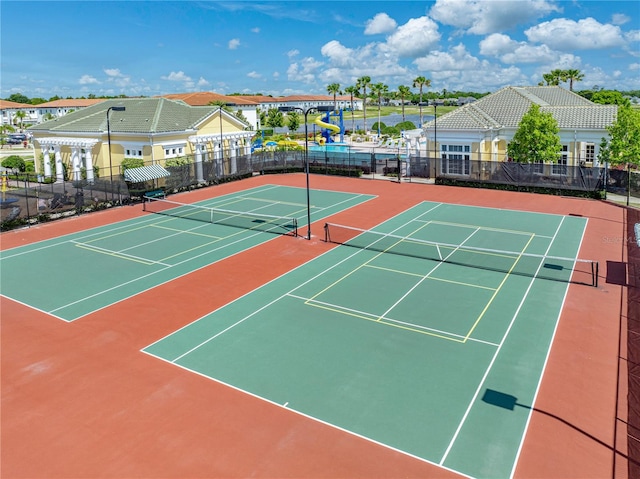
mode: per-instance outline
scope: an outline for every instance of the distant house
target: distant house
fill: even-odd
[[[252,130],[259,130],[259,124],[258,103],[239,96],[229,96],[211,92],[192,92],[190,93],[183,93],[160,95],[164,98],[182,101],[187,104],[193,106],[224,105],[237,113],[241,113],[246,119]]]
[[[104,101],[28,128],[33,137],[36,158],[42,157],[42,162],[36,161],[37,172],[46,176],[52,176],[54,171],[58,180],[69,179],[77,180],[85,178],[90,181],[99,176],[103,178],[122,174],[121,165],[124,158],[139,158],[147,165],[164,165],[168,159],[192,156],[196,164],[209,160],[222,162],[223,157],[231,161],[225,163],[232,171],[237,157],[250,154],[250,141],[253,134],[245,129],[249,125],[226,111],[214,106],[190,106],[181,101],[175,101],[164,98],[124,98]],[[114,107],[125,107],[124,111],[111,110]]]
[[[0,100],[0,125],[9,125],[15,127],[19,127],[20,125],[27,126],[38,122],[37,107],[33,105],[20,103],[6,100]],[[23,117],[17,116],[17,112],[23,112]]]
[[[303,110],[319,106],[334,106],[334,100],[332,95],[293,95],[282,97],[275,97],[260,95],[223,95],[212,92],[195,92],[191,93],[183,93],[162,95],[163,98],[182,101],[189,105],[196,106],[204,106],[212,103],[225,105],[236,112],[241,112],[253,129],[257,130],[261,129],[260,120],[260,113],[266,114],[269,109],[276,108],[299,108]],[[351,96],[337,95],[336,100],[337,109],[347,110],[351,108]],[[354,97],[354,110],[362,109],[362,99]]]
[[[516,87],[510,86],[454,110],[423,125],[423,133],[427,139],[425,152],[428,156],[442,158],[443,173],[466,175],[470,173],[471,166],[470,161],[508,161],[507,146],[512,139],[524,114],[528,112],[532,104],[538,104],[542,112],[551,113],[558,123],[560,140],[562,148],[557,164],[550,166],[551,174],[563,172],[563,166],[597,166],[600,140],[608,134],[606,128],[616,120],[617,106],[596,104],[570,91],[557,86]]]
[[[68,113],[106,101],[103,99],[58,99],[35,106],[37,114],[36,123],[40,123],[47,120],[64,116]]]

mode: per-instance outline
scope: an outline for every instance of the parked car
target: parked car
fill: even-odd
[[[12,134],[10,134],[5,138],[5,142],[10,145],[19,145],[24,144],[28,141],[27,136],[26,134],[16,133]]]

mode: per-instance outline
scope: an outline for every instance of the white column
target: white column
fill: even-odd
[[[92,161],[92,156],[91,149],[90,147],[85,149],[85,159],[84,157],[86,172],[87,179],[90,184],[92,184],[94,180],[94,173]]]
[[[55,145],[55,154],[56,176],[56,181],[59,182],[64,182],[64,169],[59,145]]]
[[[195,145],[196,147],[195,161],[196,173],[196,177],[199,184],[204,182],[203,174],[202,159],[202,145],[199,143]]]
[[[78,181],[82,179],[82,173],[80,170],[80,146],[72,146],[71,149],[71,159],[72,177],[74,181]]]
[[[214,152],[216,168],[216,174],[218,177],[224,175],[224,156],[223,147],[224,143],[221,141],[215,143]]]
[[[237,140],[233,139],[232,139],[229,146],[230,152],[230,173],[232,174],[236,173],[237,169],[237,163],[236,159],[237,155]]]
[[[50,177],[51,175],[51,171],[50,150],[50,145],[42,145],[44,156],[44,176],[46,177]]]

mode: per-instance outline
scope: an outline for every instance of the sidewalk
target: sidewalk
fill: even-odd
[[[615,194],[607,192],[606,199],[608,201],[614,202],[614,203],[626,205],[627,203],[627,196]],[[635,197],[630,195],[629,200],[629,206],[640,207],[640,198]]]

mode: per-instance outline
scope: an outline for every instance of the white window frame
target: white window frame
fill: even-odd
[[[567,167],[568,163],[569,149],[568,145],[562,145],[562,149],[559,157],[557,163],[552,164],[552,175],[567,175],[568,171]]]
[[[163,145],[164,155],[165,159],[174,158],[185,156],[185,151],[186,143],[182,143],[180,144],[173,144]]]

